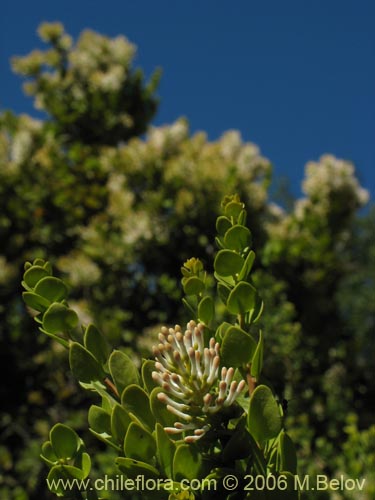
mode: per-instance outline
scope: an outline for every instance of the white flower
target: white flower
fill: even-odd
[[[166,391],[158,394],[159,400],[165,404],[168,410],[181,420],[174,423],[174,427],[166,427],[165,432],[175,434],[190,431],[194,432],[184,438],[185,442],[193,442],[201,438],[211,428],[210,416],[224,408],[232,405],[244,388],[246,384],[244,380],[238,382],[233,379],[235,369],[223,367],[219,373],[220,360],[219,351],[219,345],[214,338],[210,339],[208,347],[204,347],[204,327],[200,322],[197,326],[194,321],[190,321],[184,334],[178,324],[173,328],[162,327],[159,336],[160,343],[152,348],[156,361],[155,366],[156,370],[152,374],[153,379]]]

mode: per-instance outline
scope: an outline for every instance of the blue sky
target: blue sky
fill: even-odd
[[[34,114],[30,99],[23,97],[20,78],[11,73],[8,59],[13,55],[22,55],[37,47],[43,47],[35,32],[40,22],[60,20],[74,37],[87,27],[110,36],[124,34],[138,46],[137,64],[149,75],[158,66],[163,68],[163,76],[159,91],[161,102],[155,124],[170,123],[180,116],[188,117],[192,132],[203,129],[213,141],[228,129],[239,129],[244,140],[254,141],[274,164],[275,176],[289,176],[294,194],[299,194],[305,163],[328,152],[354,162],[362,184],[375,195],[375,4],[374,0],[266,0],[262,1],[244,0],[146,0],[80,0],[19,2],[4,0],[0,23],[1,107]]]

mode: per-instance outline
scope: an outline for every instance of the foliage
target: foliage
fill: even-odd
[[[253,284],[267,304],[257,323],[264,333],[265,349],[263,376],[280,400],[289,399],[286,423],[297,444],[302,472],[324,470],[333,476],[339,468],[339,457],[348,455],[346,423],[348,413],[356,413],[360,435],[375,422],[371,405],[375,391],[373,368],[374,212],[356,214],[368,197],[357,181],[352,164],[328,155],[307,166],[303,187],[305,196],[285,211],[267,199],[272,168],[253,143],[243,143],[238,133],[230,130],[216,141],[208,141],[204,133],[190,134],[186,119],[164,127],[148,126],[156,107],[156,78],[144,85],[131,66],[135,47],[121,37],[112,40],[92,32],[84,33],[74,45],[59,25],[46,25],[40,29],[50,48],[13,61],[14,69],[28,78],[28,88],[43,113],[40,119],[3,113],[0,117],[0,367],[3,384],[0,391],[6,407],[0,418],[0,495],[9,498],[40,498],[45,484],[36,455],[39,442],[47,438],[48,428],[61,419],[76,429],[90,447],[90,437],[86,435],[83,409],[87,401],[76,389],[73,377],[66,373],[64,347],[57,343],[50,344],[46,336],[33,336],[31,322],[20,300],[19,285],[24,260],[48,259],[63,277],[71,298],[69,302],[83,324],[94,322],[112,346],[118,343],[139,367],[141,354],[148,357],[157,327],[171,323],[178,317],[186,323],[190,318],[180,304],[180,263],[194,254],[207,268],[206,287],[213,287],[212,268],[214,229],[221,198],[228,192],[238,192],[247,209],[257,256],[252,273]],[[101,467],[110,468],[109,450],[94,457]],[[219,299],[214,302],[215,313],[227,321],[225,305]],[[137,108],[129,106],[126,95],[139,95]],[[203,315],[212,310],[212,303],[208,299],[200,306]]]
[[[67,288],[63,281],[53,276],[50,264],[39,259],[25,265],[23,298],[27,305],[38,313],[33,317],[39,325],[39,330],[68,349],[70,368],[82,387],[98,394],[102,404],[89,407],[88,422],[92,433],[117,451],[116,465],[126,479],[136,479],[139,474],[149,479],[160,480],[160,487],[150,492],[146,489],[141,492],[142,498],[182,498],[188,490],[191,498],[216,498],[219,490],[223,498],[233,498],[233,492],[227,495],[224,479],[230,473],[239,486],[234,489],[236,498],[249,498],[243,487],[249,475],[268,477],[273,474],[278,485],[266,492],[266,498],[298,498],[298,492],[294,489],[293,476],[296,472],[296,454],[292,442],[282,427],[282,410],[268,386],[259,383],[263,364],[263,336],[256,324],[262,313],[263,302],[252,282],[251,273],[255,255],[251,247],[251,234],[245,224],[246,212],[238,197],[227,197],[223,203],[223,213],[216,221],[218,250],[214,263],[216,289],[232,322],[220,322],[215,314],[215,302],[206,286],[206,274],[201,261],[195,258],[186,261],[182,269],[182,283],[187,298],[183,300],[194,318],[188,324],[184,334],[179,326],[161,329],[158,346],[154,346],[155,361],[144,359],[140,375],[131,359],[121,349],[110,352],[105,339],[92,323],[83,329],[83,334],[77,331],[78,315],[66,304]],[[48,441],[42,446],[42,458],[51,469],[48,475],[49,487],[58,497],[97,498],[89,486],[79,495],[79,488],[74,495],[56,482],[60,479],[85,479],[90,475],[91,461],[82,441],[71,427],[58,423],[51,429]],[[203,487],[187,490],[183,485],[192,480],[201,480]],[[216,486],[213,492],[203,486],[214,479]]]
[[[13,67],[16,72],[29,78],[24,87],[26,92],[33,96],[36,108],[45,111],[54,118],[53,127],[55,133],[65,136],[66,141],[77,141],[87,144],[115,144],[145,132],[146,126],[156,111],[157,100],[154,95],[159,76],[156,72],[145,86],[141,70],[132,71],[131,65],[135,54],[135,47],[125,37],[121,36],[111,39],[88,30],[83,33],[73,47],[71,38],[60,23],[45,23],[39,27],[39,36],[52,47],[45,51],[34,51],[26,57],[17,57],[13,59]]]

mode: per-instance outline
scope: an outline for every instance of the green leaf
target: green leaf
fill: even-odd
[[[76,342],[73,342],[70,347],[69,360],[71,369],[74,376],[81,382],[88,384],[95,381],[101,381],[105,378],[105,374],[101,366],[88,350],[80,344]]]
[[[247,363],[252,359],[256,347],[256,343],[250,334],[246,332],[237,326],[232,326],[225,331],[220,350],[223,364],[226,366],[231,366],[235,368]]]
[[[151,410],[157,422],[158,422],[164,427],[169,427],[174,426],[174,422],[176,421],[176,416],[167,410],[166,405],[160,401],[157,396],[159,393],[164,391],[161,387],[157,387],[153,389],[150,395],[150,402]]]
[[[297,468],[297,461],[296,450],[293,442],[289,435],[283,431],[282,431],[280,435],[277,452],[279,456],[280,470],[283,471],[288,471],[292,473],[292,474],[296,474]]]
[[[157,423],[156,428],[157,457],[165,475],[169,478],[173,478],[173,460],[176,448],[175,444],[169,437],[161,424]]]
[[[69,342],[63,338],[57,335],[53,334],[52,334],[49,332],[40,327],[39,330],[40,331],[44,334],[50,337],[62,345],[67,349],[69,349]]]
[[[202,292],[204,291],[205,287],[204,282],[199,278],[195,276],[188,278],[183,278],[182,281],[183,288],[186,295],[197,295]]]
[[[52,466],[58,461],[58,458],[54,452],[52,446],[51,441],[46,441],[42,446],[41,458],[51,467]]]
[[[263,366],[263,339],[262,332],[260,332],[259,340],[251,362],[251,376],[258,380]]]
[[[129,356],[122,352],[115,349],[112,353],[109,359],[109,369],[119,394],[123,392],[124,388],[132,384],[139,384],[139,376],[138,371],[135,365]]]
[[[34,288],[37,283],[43,278],[47,277],[50,273],[45,269],[41,266],[33,266],[28,268],[24,274],[23,278],[27,286],[31,288],[31,289]]]
[[[251,245],[251,235],[250,230],[246,227],[239,225],[234,225],[233,227],[229,228],[225,234],[224,239],[224,243],[226,248],[240,252]]]
[[[259,475],[266,475],[267,467],[267,466],[264,455],[262,451],[259,447],[252,435],[250,433],[247,438],[251,444],[252,450],[253,461],[254,469],[255,473]]]
[[[138,385],[132,384],[125,388],[122,394],[121,399],[121,403],[126,410],[130,413],[134,414],[142,424],[144,424],[149,430],[154,429],[155,423],[155,419],[151,411],[149,397],[147,393]]]
[[[246,210],[242,209],[239,215],[237,220],[239,225],[245,226],[246,224],[247,214]]]
[[[254,323],[258,321],[262,314],[264,306],[263,300],[261,298],[257,292],[255,299],[255,304],[254,309],[251,310],[249,316],[249,323]]]
[[[176,481],[180,481],[186,478],[189,480],[198,479],[201,477],[202,463],[202,456],[194,445],[182,444],[177,447],[174,457],[173,464],[174,478]]]
[[[228,298],[230,294],[231,290],[229,287],[221,283],[218,283],[217,288],[219,297],[226,306]]]
[[[73,310],[62,304],[58,303],[52,303],[49,307],[43,316],[43,328],[47,331],[54,334],[68,331],[76,327],[79,321],[77,314]]]
[[[94,435],[97,439],[103,442],[107,445],[115,449],[118,453],[122,452],[122,446],[120,446],[114,442],[113,437],[108,435],[107,433],[98,433],[93,430],[94,429],[89,428],[90,433]]]
[[[38,282],[35,288],[35,293],[44,297],[52,302],[59,302],[66,298],[68,291],[66,285],[59,279],[55,277],[51,276],[47,276]]]
[[[219,216],[216,221],[216,229],[219,235],[224,236],[227,231],[232,227],[232,223],[231,222],[227,217],[223,216]]]
[[[114,406],[113,411],[111,417],[111,433],[114,438],[118,443],[123,444],[124,440],[127,430],[129,426],[132,421],[126,410],[118,404]]]
[[[66,489],[62,487],[64,483],[60,480],[66,481],[64,480],[70,479],[70,476],[62,465],[57,465],[52,467],[48,474],[47,478],[47,482],[49,490],[53,493],[59,497],[64,497],[66,494]]]
[[[215,337],[220,344],[221,344],[222,340],[223,339],[228,328],[233,327],[232,323],[224,322],[220,324],[216,331],[215,336]]]
[[[150,478],[157,479],[160,475],[157,469],[149,464],[142,461],[135,460],[135,459],[119,457],[115,461],[116,464],[120,471],[124,473],[126,477],[134,479],[138,476],[142,476],[146,479]]]
[[[228,217],[232,217],[237,218],[240,214],[243,209],[243,204],[240,202],[233,201],[228,203],[227,203],[224,210],[226,216]]]
[[[240,281],[245,280],[245,282],[248,278],[254,263],[255,259],[255,254],[253,250],[251,250],[248,254],[246,258],[243,266],[239,274],[238,278]]]
[[[111,415],[114,404],[114,400],[112,396],[104,389],[104,394],[101,394],[102,398],[102,403],[101,408],[109,414]],[[93,383],[93,387],[97,392],[97,385],[96,387],[97,381],[95,384],[95,387]],[[115,405],[118,402],[116,401]]]
[[[124,442],[124,452],[127,457],[130,458],[147,462],[151,461],[156,453],[156,445],[155,440],[151,434],[146,429],[134,422],[129,425]]]
[[[282,421],[278,405],[269,387],[263,385],[259,385],[252,394],[250,398],[248,417],[248,428],[250,432],[259,444],[263,443],[268,440],[276,437],[279,433],[282,427]]]
[[[186,299],[187,298],[182,298],[182,302],[185,306],[187,310],[188,310],[191,315],[192,313],[192,317],[195,317],[196,313],[196,312],[192,306]]]
[[[244,264],[244,259],[238,254],[231,250],[225,249],[221,249],[217,254],[214,261],[214,268],[217,274],[221,276],[233,276],[240,272]]]
[[[141,373],[143,385],[144,387],[147,391],[149,393],[156,387],[160,387],[158,383],[153,380],[152,376],[152,372],[155,371],[155,361],[151,360],[144,360],[142,364]]]
[[[89,454],[85,452],[83,452],[76,457],[74,461],[74,466],[81,470],[82,472],[83,477],[81,478],[85,478],[89,475],[91,468],[91,459]]]
[[[36,310],[36,311],[43,312],[50,306],[50,302],[47,299],[32,292],[23,292],[22,295],[24,301],[26,305]]]
[[[75,456],[81,444],[81,440],[74,430],[67,426],[63,424],[58,423],[51,429],[50,434],[50,440],[53,452],[59,458],[69,459]]]
[[[33,262],[33,266],[45,267],[44,266],[46,262],[46,261],[42,260],[44,259],[36,258]]]
[[[212,321],[215,312],[215,308],[213,299],[209,296],[207,296],[202,298],[198,305],[198,316],[199,320],[207,325]]]
[[[228,311],[233,314],[243,314],[255,308],[256,294],[257,294],[256,290],[253,286],[248,283],[244,282],[239,282],[231,292],[228,298],[227,305]]]
[[[236,431],[229,440],[225,446],[223,451],[222,458],[224,463],[229,463],[235,460],[239,460],[244,458],[251,459],[252,451],[252,445],[249,434],[245,429],[241,428]]]
[[[88,414],[88,418],[89,426],[96,432],[100,434],[105,433],[111,436],[111,416],[102,408],[96,405],[92,405],[89,410]]]
[[[217,248],[222,249],[224,248],[223,238],[218,236],[216,236],[215,239],[215,241]]]
[[[43,267],[48,273],[50,275],[52,275],[52,266],[50,262],[49,261],[45,261],[47,262],[44,262]]]
[[[84,479],[85,476],[83,471],[79,468],[71,465],[63,465],[64,470],[70,477],[79,479],[80,480]]]
[[[98,329],[94,325],[90,324],[86,329],[84,336],[84,344],[86,348],[96,359],[101,365],[105,364],[108,358],[110,350],[107,341]]]

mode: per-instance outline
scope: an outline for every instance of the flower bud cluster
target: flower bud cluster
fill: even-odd
[[[171,427],[165,427],[166,433],[175,434],[185,432],[193,432],[183,439],[187,442],[193,442],[201,438],[210,428],[210,416],[233,404],[246,385],[244,379],[239,382],[233,380],[234,372],[233,368],[222,367],[219,374],[220,361],[219,350],[219,345],[214,338],[210,339],[208,347],[204,347],[204,325],[190,321],[184,334],[178,324],[173,328],[162,327],[159,337],[160,343],[152,348],[156,361],[155,365],[156,371],[152,372],[152,377],[165,391],[158,394],[159,400],[164,403],[169,411],[180,419]]]

